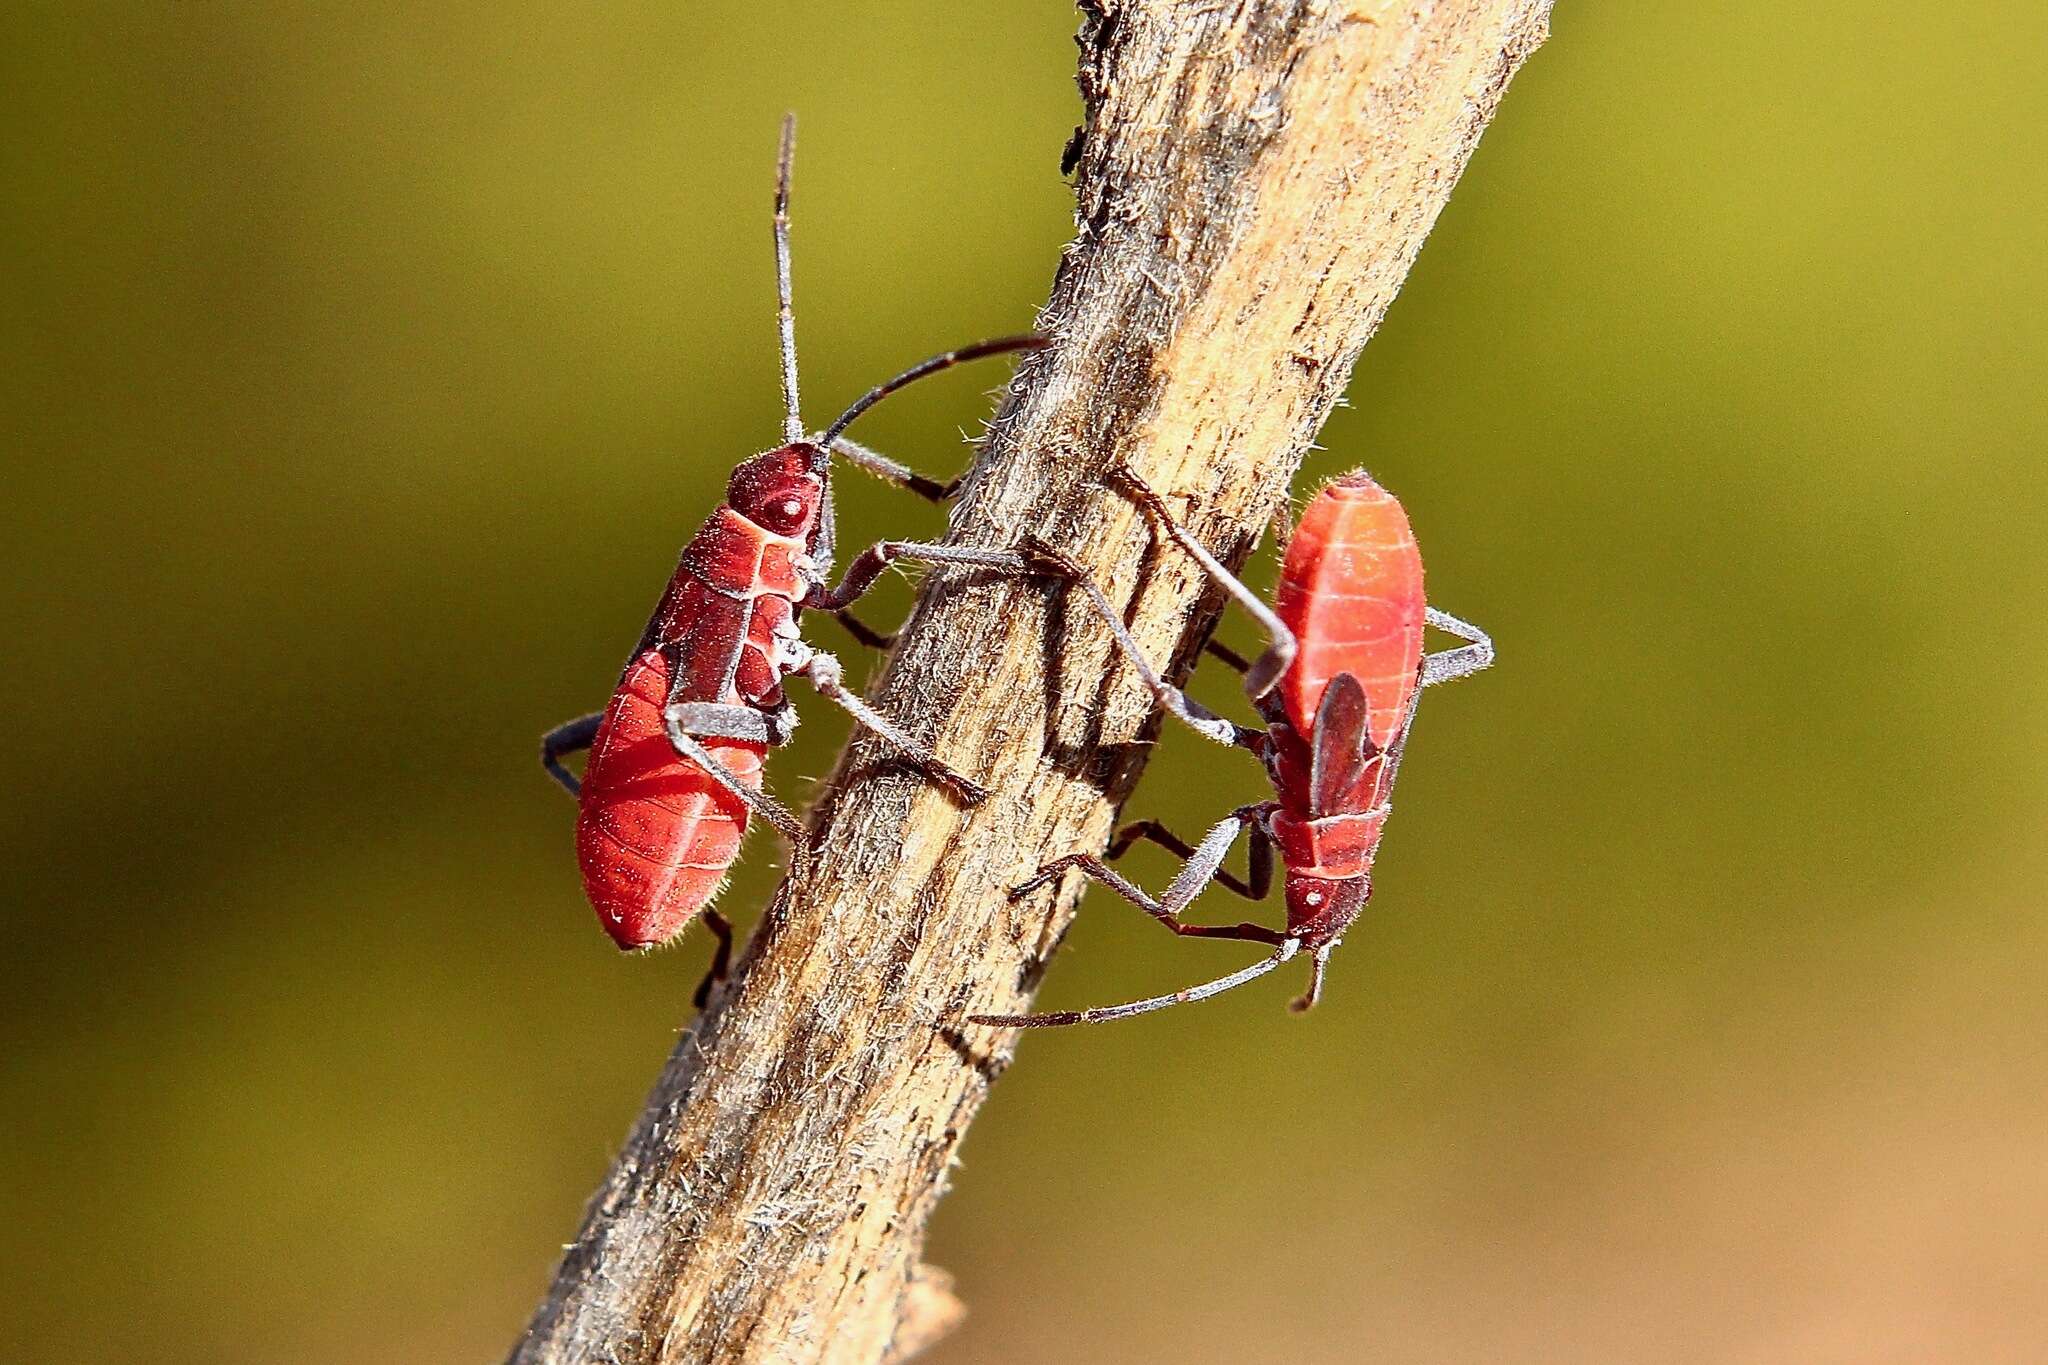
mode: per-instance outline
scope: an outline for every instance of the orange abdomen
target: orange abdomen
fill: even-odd
[[[659,651],[649,649],[630,663],[602,719],[583,777],[577,833],[578,855],[586,890],[606,932],[624,949],[658,945],[675,936],[716,895],[736,857],[749,820],[745,803],[675,751],[666,734],[662,714],[670,683],[670,667]],[[705,747],[742,781],[758,791],[765,746],[748,741],[704,740]]]
[[[1418,680],[1426,607],[1421,558],[1406,515],[1397,499],[1360,470],[1328,482],[1310,500],[1287,550],[1276,593],[1275,610],[1297,637],[1300,652],[1279,686],[1289,723],[1302,735],[1309,735],[1325,688],[1336,675],[1350,672],[1363,686],[1370,705],[1369,734],[1382,749],[1391,744],[1400,731]]]

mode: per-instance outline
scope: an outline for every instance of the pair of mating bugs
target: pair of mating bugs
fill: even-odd
[[[753,815],[768,821],[804,859],[808,834],[796,816],[762,789],[765,751],[788,740],[797,722],[782,682],[799,675],[963,800],[976,805],[986,794],[846,688],[839,661],[805,643],[797,623],[801,610],[844,611],[896,560],[1065,579],[1084,593],[1159,704],[1211,740],[1248,749],[1266,765],[1276,797],[1235,810],[1193,847],[1150,820],[1118,832],[1109,858],[1148,838],[1188,860],[1157,900],[1090,854],[1063,856],[1010,893],[1018,898],[1075,868],[1102,882],[1180,935],[1261,942],[1275,950],[1261,962],[1201,986],[1125,1005],[1034,1016],[974,1015],[979,1024],[1030,1027],[1106,1021],[1220,994],[1306,953],[1313,964],[1304,1009],[1319,995],[1328,956],[1371,895],[1371,870],[1417,699],[1424,687],[1487,667],[1493,648],[1482,631],[1425,605],[1420,557],[1401,504],[1361,472],[1334,479],[1314,495],[1289,541],[1274,607],[1268,607],[1174,520],[1161,497],[1128,471],[1119,477],[1170,538],[1258,620],[1271,644],[1245,671],[1245,691],[1268,728],[1244,728],[1208,710],[1160,677],[1098,585],[1056,554],[1035,546],[1010,551],[881,540],[854,559],[837,585],[830,584],[835,535],[829,468],[833,455],[937,502],[953,490],[844,437],[852,422],[890,392],[962,361],[1043,346],[1036,335],[996,339],[935,356],[869,391],[817,435],[807,435],[799,415],[788,241],[788,203],[794,124],[784,121],[774,214],[785,443],[736,467],[722,503],[687,546],[605,710],[562,725],[543,738],[542,765],[579,800],[577,848],[585,888],[608,934],[626,950],[665,944],[700,915],[719,940],[712,975],[723,974],[731,953],[731,925],[711,907]],[[1276,850],[1285,871],[1286,927],[1187,925],[1179,915],[1212,880],[1254,900],[1269,894]],[[1227,851],[1244,834],[1252,836],[1247,880],[1221,870]],[[1425,622],[1465,640],[1458,649],[1424,655]],[[584,748],[590,752],[580,783],[561,760]]]

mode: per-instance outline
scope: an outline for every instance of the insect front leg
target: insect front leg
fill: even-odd
[[[1248,825],[1257,828],[1256,817],[1248,812],[1236,812],[1207,832],[1200,845],[1189,851],[1189,859],[1161,896],[1156,899],[1091,854],[1068,855],[1044,866],[1037,874],[1010,892],[1012,902],[1052,881],[1070,869],[1078,869],[1150,915],[1177,935],[1252,941],[1278,946],[1286,941],[1286,934],[1252,922],[1217,926],[1187,924],[1178,917],[1211,881],[1216,879],[1229,848]],[[1270,889],[1270,867],[1266,879]]]
[[[1489,636],[1480,628],[1435,608],[1427,608],[1426,624],[1470,643],[1425,657],[1421,677],[1421,686],[1429,686],[1464,677],[1489,667],[1494,661],[1494,646]]]
[[[589,749],[601,724],[603,713],[597,712],[569,721],[546,733],[542,738],[541,763],[545,770],[573,796],[580,796],[580,780],[563,766],[560,760],[567,755]]]

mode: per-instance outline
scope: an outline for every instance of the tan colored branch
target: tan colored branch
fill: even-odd
[[[738,979],[681,1041],[566,1258],[514,1362],[873,1362],[901,1358],[945,1329],[960,1311],[941,1279],[918,1265],[925,1228],[966,1128],[1005,1062],[1011,1038],[961,1022],[969,1010],[1019,1010],[1069,918],[1071,901],[1008,903],[1004,892],[1053,854],[1098,849],[1141,763],[1150,702],[1083,611],[1060,611],[1057,590],[950,570],[931,575],[875,698],[994,794],[971,812],[857,741],[814,817],[818,857],[763,919]],[[1337,398],[1517,67],[1544,37],[1550,0],[1097,2],[1085,12],[1080,79],[1089,118],[1078,171],[1079,236],[1064,258],[1040,324],[1057,342],[1023,363],[955,518],[956,540],[1003,547],[1036,533],[1080,561],[1123,602],[1136,590],[1150,537],[1134,507],[1098,482],[1120,460],[1172,495],[1198,536],[1234,561],[1246,553]],[[1202,582],[1170,555],[1144,581],[1132,625],[1154,657],[1190,660],[1208,626]]]

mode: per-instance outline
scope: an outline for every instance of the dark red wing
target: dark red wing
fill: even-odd
[[[1328,681],[1317,709],[1311,739],[1310,811],[1313,816],[1338,815],[1354,808],[1355,796],[1370,764],[1381,754],[1370,733],[1371,707],[1363,686],[1350,673],[1339,673]]]
[[[749,631],[754,605],[751,599],[737,599],[715,591],[684,570],[679,570],[650,634],[649,643],[667,646],[678,661],[681,679],[674,700],[706,702],[743,702],[735,687],[736,675]]]

